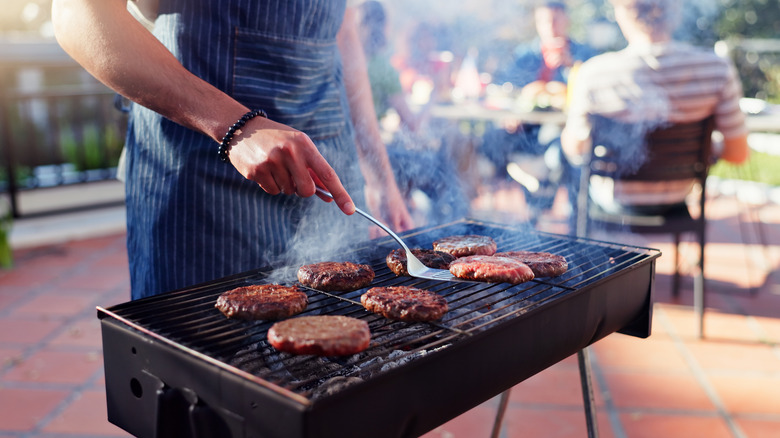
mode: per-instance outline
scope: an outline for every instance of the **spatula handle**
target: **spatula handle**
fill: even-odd
[[[356,212],[372,222],[382,229],[401,245],[406,251],[410,251],[407,246],[399,236],[394,233],[391,229],[381,222],[369,214],[362,210],[356,207],[355,210]],[[316,189],[317,193],[330,198],[334,199],[331,193],[318,187]]]

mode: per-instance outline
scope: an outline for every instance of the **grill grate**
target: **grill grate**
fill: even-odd
[[[661,254],[656,250],[527,231],[491,224],[465,222],[454,228],[448,226],[404,236],[413,246],[430,248],[433,240],[444,235],[463,234],[484,234],[493,236],[500,251],[521,250],[542,251],[565,256],[569,266],[566,274],[553,278],[541,278],[519,285],[476,283],[450,283],[396,276],[385,266],[385,256],[397,245],[388,239],[372,243],[373,247],[356,250],[348,260],[370,264],[376,273],[372,286],[408,285],[430,290],[446,297],[450,310],[441,321],[433,323],[410,323],[394,322],[365,311],[360,304],[360,296],[366,289],[347,293],[329,293],[308,289],[309,305],[302,315],[325,314],[345,315],[367,320],[372,333],[371,347],[363,353],[341,358],[323,358],[308,356],[295,356],[278,352],[269,345],[264,337],[273,322],[251,322],[227,319],[214,307],[218,294],[240,285],[276,282],[286,284],[295,284],[297,266],[253,271],[178,292],[125,304],[101,311],[178,347],[211,358],[227,370],[254,376],[271,385],[310,400],[330,395],[351,384],[367,380],[393,369],[452,346],[549,303],[560,300],[585,287],[594,287],[614,274],[653,260]]]

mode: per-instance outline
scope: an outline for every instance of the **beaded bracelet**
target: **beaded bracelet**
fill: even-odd
[[[229,159],[227,152],[231,141],[232,141],[236,131],[244,127],[247,122],[255,117],[259,116],[267,118],[267,115],[265,111],[261,109],[257,109],[246,113],[236,122],[231,126],[223,138],[219,146],[218,153],[220,160],[227,163]]]

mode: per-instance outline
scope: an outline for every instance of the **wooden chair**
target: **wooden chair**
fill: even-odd
[[[705,203],[706,197],[706,181],[711,159],[711,138],[714,125],[713,116],[697,122],[664,126],[643,134],[641,126],[622,123],[598,116],[594,121],[592,132],[593,152],[589,162],[583,165],[578,200],[576,223],[578,236],[587,236],[592,230],[623,231],[640,234],[670,234],[674,235],[675,253],[674,257],[675,269],[672,292],[675,297],[679,295],[679,246],[682,233],[694,233],[699,247],[698,271],[694,278],[694,307],[698,320],[698,336],[703,337],[704,287],[704,260],[706,237]],[[695,179],[700,187],[698,196],[699,214],[694,218],[684,204],[660,214],[615,213],[607,212],[589,198],[589,184],[591,175],[605,176],[621,181],[657,182],[684,179]],[[625,165],[630,157],[635,162],[634,167]],[[645,157],[637,163],[636,157]]]

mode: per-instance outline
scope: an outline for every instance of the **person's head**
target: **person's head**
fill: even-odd
[[[534,14],[536,29],[540,39],[544,42],[552,41],[556,39],[564,38],[568,37],[569,20],[566,6],[563,2],[557,1],[548,1],[541,4],[535,8]]]
[[[384,7],[380,1],[369,0],[361,3],[358,10],[359,14],[359,30],[364,50],[369,56],[376,54],[384,48],[387,44],[386,31],[387,20]]]
[[[680,15],[679,10],[679,0],[611,0],[615,10],[615,17],[624,35],[629,42],[647,40],[654,42],[668,41],[677,26]]]

